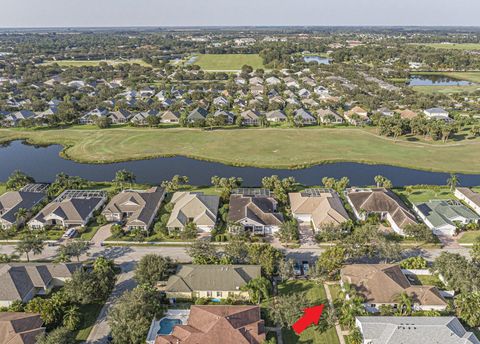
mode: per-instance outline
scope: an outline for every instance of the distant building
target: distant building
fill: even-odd
[[[17,312],[0,312],[0,344],[33,344],[37,343],[36,338],[45,332],[45,328],[43,326],[43,321],[39,315],[41,314]]]
[[[448,112],[442,108],[428,108],[430,109],[425,109],[424,112],[425,116],[429,119],[433,119],[450,120]]]
[[[480,194],[475,192],[472,190],[468,188],[462,187],[457,187],[454,193],[455,196],[459,199],[464,202],[473,209],[476,213],[480,215]]]

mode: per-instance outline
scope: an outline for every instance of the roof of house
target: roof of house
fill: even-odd
[[[448,304],[441,295],[436,287],[432,286],[416,285],[411,285],[409,281],[400,269],[399,265],[389,264],[354,264],[346,265],[341,271],[341,277],[342,281],[350,284],[363,297],[365,302],[372,304],[388,304],[397,303],[397,299],[400,294],[404,292],[411,296],[416,304],[434,306],[445,306]]]
[[[307,189],[302,192],[294,193],[289,193],[289,197],[291,208],[293,214],[306,214],[310,215],[316,229],[324,224],[340,224],[350,219],[344,207],[339,196],[335,191],[328,189]]]
[[[258,265],[179,265],[177,269],[177,273],[169,277],[165,290],[167,292],[179,292],[206,291],[237,291],[251,280],[261,276],[261,267]]]
[[[357,317],[357,323],[361,329],[364,339],[373,344],[402,344],[406,343],[413,344],[480,344],[480,342],[472,332],[467,332],[456,317],[449,316],[445,317],[411,317],[387,316],[363,317]]]
[[[480,220],[480,216],[461,203],[455,200],[431,200],[424,203],[419,203],[415,205],[419,212],[435,227],[440,227],[448,225],[455,225],[454,222],[458,219]]]
[[[266,118],[271,119],[285,119],[288,117],[280,110],[274,110],[266,113]]]
[[[402,200],[394,193],[391,190],[383,188],[367,189],[359,189],[351,188],[347,190],[347,196],[355,209],[359,214],[362,210],[367,212],[382,213],[386,212],[389,213],[392,219],[398,227],[403,228],[409,224],[416,224],[417,222],[414,215],[409,210]]]
[[[356,106],[354,107],[345,113],[345,115],[349,115],[350,116],[354,114],[356,114],[360,116],[367,116],[367,111],[362,108],[358,106]]]
[[[45,332],[45,330],[42,326],[43,322],[39,314],[32,313],[12,312],[0,312],[0,343],[5,344],[36,344],[36,337]]]
[[[480,207],[480,194],[473,191],[472,189],[463,187],[457,187],[456,190],[469,200],[476,205]]]
[[[424,111],[425,113],[434,114],[443,114],[448,113],[445,109],[441,108],[436,107],[438,108],[433,108],[425,109]]]
[[[193,305],[191,308],[187,325],[176,325],[170,335],[164,336],[157,336],[155,344],[244,344],[258,344],[263,343],[266,338],[265,332],[264,323],[260,316],[260,308],[257,306],[239,306]]]
[[[315,119],[309,112],[302,108],[298,109],[294,112],[294,118],[297,119],[310,120],[315,120]]]
[[[160,115],[161,119],[166,120],[178,120],[180,118],[180,114],[176,112],[174,112],[170,110],[169,110],[167,111],[166,111]]]
[[[284,219],[281,213],[276,212],[276,206],[277,202],[271,197],[259,196],[250,196],[235,194],[230,195],[228,221],[233,222],[237,222],[245,219],[249,219],[264,226],[279,226],[283,223]]]
[[[47,196],[41,192],[10,191],[0,196],[0,218],[3,220],[12,224],[16,222],[16,215],[19,209],[29,210]]]
[[[255,120],[259,119],[260,114],[256,111],[252,110],[246,110],[240,114],[242,118],[246,119],[250,119]]]
[[[171,215],[167,224],[167,227],[182,227],[186,225],[189,219],[193,219],[194,224],[200,225],[213,226],[216,222],[219,203],[219,197],[214,195],[206,195],[202,193],[186,192],[177,192],[173,194],[171,201],[174,205]]]
[[[0,284],[3,288],[0,288],[0,300],[7,301],[23,300],[29,294],[33,288],[47,288],[53,278],[69,278],[75,270],[76,270],[82,265],[73,263],[63,264],[23,263],[8,263],[6,264],[0,264]]]
[[[204,119],[206,118],[208,114],[207,110],[204,109],[200,107],[199,107],[195,109],[188,115],[188,118],[189,120]]]
[[[132,213],[128,218],[127,225],[142,225],[149,226],[151,223],[165,195],[165,190],[162,188],[154,187],[144,191],[126,190],[114,196],[102,212],[104,214],[108,213],[113,214]]]

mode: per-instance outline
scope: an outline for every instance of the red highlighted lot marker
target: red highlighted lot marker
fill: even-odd
[[[320,305],[304,309],[304,313],[302,317],[293,324],[292,327],[296,334],[299,335],[312,324],[318,325],[323,311],[324,305]]]

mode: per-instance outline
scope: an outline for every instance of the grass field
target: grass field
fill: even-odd
[[[480,44],[474,43],[455,43],[451,44],[433,43],[427,43],[423,44],[416,44],[430,47],[438,49],[463,50],[480,50]]]
[[[62,154],[66,157],[80,162],[103,163],[179,155],[239,166],[252,166],[274,168],[299,168],[327,162],[350,161],[394,165],[429,170],[462,173],[480,173],[480,160],[477,153],[480,148],[480,139],[446,143],[430,143],[419,141],[394,140],[377,136],[372,129],[350,128],[278,129],[237,129],[206,131],[195,129],[114,128],[102,130],[91,128],[74,127],[68,129],[58,130],[54,129],[42,130],[0,129],[0,142],[23,139],[36,144],[62,144],[65,148]]]
[[[62,67],[78,67],[95,66],[99,66],[101,62],[105,62],[110,65],[125,64],[123,63],[137,64],[141,65],[145,67],[151,67],[151,65],[147,63],[140,59],[133,59],[129,60],[64,60],[50,61],[43,63],[46,65],[57,64]]]
[[[321,333],[313,327],[308,327],[299,337],[290,329],[282,329],[282,336],[285,344],[305,343],[314,344],[334,344],[339,343],[339,341],[334,327],[328,329],[325,333]],[[306,296],[310,302],[317,304],[326,304],[327,302],[325,291],[323,286],[311,281],[298,280],[296,281],[289,281],[279,285],[278,290],[279,294],[282,295],[301,292],[307,292]]]
[[[6,185],[4,183],[0,183],[0,195],[1,195],[6,192]]]
[[[101,310],[104,304],[88,304],[86,305],[82,305],[80,308],[81,319],[80,323],[78,327],[80,329],[76,333],[75,339],[77,343],[81,343],[86,341]]]
[[[264,68],[262,59],[259,55],[255,54],[204,54],[202,55],[197,55],[194,64],[200,66],[204,70],[209,71],[236,71],[241,70],[243,65],[249,65],[255,69]]]
[[[394,189],[395,192],[403,198],[408,200],[411,204],[415,203],[426,202],[430,200],[441,199],[453,199],[455,198],[448,187],[442,187],[436,192],[431,189],[414,189],[412,193],[408,194],[404,189]]]
[[[476,240],[480,238],[480,231],[469,231],[464,233],[463,233],[461,237],[458,241],[459,243],[464,244],[471,244],[475,242]]]

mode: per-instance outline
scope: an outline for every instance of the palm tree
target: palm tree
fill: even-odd
[[[27,215],[27,210],[24,208],[19,208],[15,215],[16,215],[16,219],[17,225],[20,225],[20,223],[23,223]]]
[[[459,179],[457,175],[452,173],[449,179],[447,179],[447,185],[451,188],[449,189],[453,192],[457,185],[459,185]]]
[[[39,236],[32,233],[28,233],[23,236],[21,240],[18,242],[15,251],[21,254],[26,254],[27,262],[30,262],[29,255],[30,251],[35,255],[42,253],[45,245],[43,238]]]
[[[412,297],[405,292],[402,292],[402,293],[398,295],[395,299],[395,300],[398,304],[398,312],[397,310],[398,315],[405,316],[411,315],[413,310],[413,301]]]

